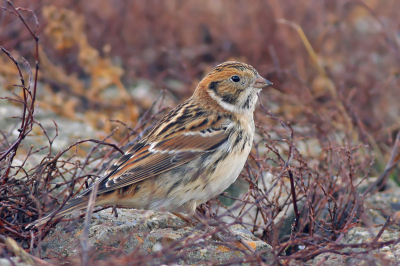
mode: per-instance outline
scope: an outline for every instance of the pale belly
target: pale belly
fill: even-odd
[[[214,171],[210,174],[201,176],[191,185],[191,189],[189,193],[183,193],[180,199],[182,204],[189,201],[195,201],[197,206],[215,197],[220,194],[225,190],[233,183],[234,183],[241,172],[246,162],[251,149],[252,139],[246,143],[243,142],[238,145],[239,149],[226,153],[228,155],[223,160],[219,161]],[[244,146],[244,150],[240,148]],[[221,155],[216,155],[217,157]]]
[[[209,185],[203,190],[197,190],[196,195],[197,205],[201,204],[220,194],[225,190],[233,183],[234,183],[241,172],[247,159],[250,149],[249,147],[247,152],[246,149],[241,155],[232,153],[223,161],[220,164],[215,171],[210,177],[209,181]]]

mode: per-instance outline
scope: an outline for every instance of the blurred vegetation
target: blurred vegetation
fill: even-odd
[[[16,5],[22,4],[36,13],[40,22],[41,60],[39,106],[74,119],[81,119],[95,127],[111,132],[113,126],[103,121],[108,118],[118,119],[134,127],[140,114],[147,110],[160,90],[168,89],[172,106],[189,97],[204,74],[216,64],[228,60],[244,61],[256,67],[262,75],[274,82],[274,91],[262,93],[263,102],[277,115],[292,123],[313,128],[321,133],[343,131],[354,141],[357,137],[352,130],[359,131],[362,141],[372,144],[377,155],[386,154],[400,125],[399,114],[399,68],[398,63],[400,59],[398,19],[395,0],[382,1],[372,0],[362,2],[352,1],[228,1],[126,1],[116,2],[96,0],[92,1],[16,1]],[[1,45],[13,53],[29,59],[32,55],[32,43],[27,32],[21,30],[21,23],[2,10],[0,40]],[[6,56],[0,56],[1,85],[11,90],[16,78],[13,64]],[[149,80],[149,91],[135,90],[142,79]],[[283,23],[280,19],[295,23],[304,33],[304,38],[290,25]],[[383,165],[385,160],[380,155],[377,160]]]
[[[36,105],[40,110],[83,123],[95,129],[94,138],[105,138],[113,133],[108,141],[122,146],[135,139],[170,108],[189,97],[202,77],[217,64],[229,60],[241,61],[253,65],[261,75],[274,83],[273,88],[262,92],[260,98],[264,108],[258,107],[255,114],[257,129],[256,143],[238,186],[247,186],[266,172],[275,176],[283,169],[288,155],[293,155],[292,166],[299,181],[299,198],[308,198],[311,179],[321,186],[320,196],[332,188],[330,196],[343,190],[353,178],[368,178],[378,176],[384,171],[400,128],[400,20],[398,13],[400,2],[395,0],[335,1],[292,0],[180,1],[176,0],[120,1],[93,0],[89,1],[55,0],[21,1],[14,1],[15,6],[23,6],[34,11],[38,19],[40,67]],[[33,63],[35,42],[20,21],[3,9],[0,13],[0,44],[18,59],[22,57]],[[24,91],[12,85],[19,82],[15,64],[4,54],[0,54],[0,85],[8,97],[13,92],[22,97]],[[278,236],[264,228],[260,235],[271,244],[279,245]],[[0,128],[3,136],[1,150],[6,150],[10,141],[7,128]],[[29,147],[22,145],[17,156],[21,162],[29,153]],[[34,26],[34,20],[30,13],[22,10],[28,24]],[[400,172],[397,167],[390,175],[397,183],[400,179]],[[282,127],[283,123],[293,128],[293,140],[288,137],[288,128]],[[34,126],[33,134],[44,136],[41,129]],[[89,146],[84,151],[79,151],[79,156],[86,157]],[[271,112],[283,122],[271,119]],[[99,160],[97,164],[94,168],[100,175]],[[281,210],[276,209],[272,217],[277,217]],[[63,149],[77,141],[72,139]],[[355,193],[346,191],[347,198]],[[321,200],[321,212],[326,201]],[[96,159],[105,156],[104,150]],[[253,192],[244,195],[248,200]],[[26,70],[30,68],[25,64],[20,64]],[[272,198],[280,198],[280,191]],[[29,71],[23,75],[29,80]],[[338,228],[347,229],[342,223]],[[284,181],[290,180],[285,173]],[[0,106],[7,100],[1,99]],[[21,104],[7,101],[16,106]],[[293,154],[288,150],[293,146]]]

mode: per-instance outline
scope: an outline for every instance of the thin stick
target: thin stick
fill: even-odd
[[[83,231],[81,239],[82,253],[82,265],[88,265],[88,253],[89,249],[88,242],[88,238],[90,225],[90,221],[92,216],[98,189],[98,183],[95,183],[92,189],[92,191],[89,198],[88,205],[86,212]]]
[[[296,195],[294,183],[294,179],[292,171],[288,170],[289,175],[290,179],[291,191],[293,204],[295,216],[295,220],[293,224],[292,225],[292,233],[291,237],[293,240],[294,236],[294,233],[298,231],[299,212],[298,212]]]
[[[385,185],[387,181],[387,177],[391,171],[400,161],[400,156],[399,152],[400,146],[400,130],[397,134],[395,143],[389,160],[386,166],[384,171],[380,176],[373,184],[368,187],[366,191],[362,194],[363,199],[364,198],[366,197],[368,193],[372,193],[376,192],[379,188]]]
[[[376,236],[372,242],[373,243],[378,242],[379,239],[389,224],[390,224],[391,220],[391,216],[390,214],[387,218],[387,219],[384,225],[383,225],[381,229]]]

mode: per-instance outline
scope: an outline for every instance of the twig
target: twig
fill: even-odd
[[[288,170],[289,175],[290,179],[291,190],[293,205],[294,209],[295,219],[294,223],[292,225],[292,232],[291,236],[293,240],[294,237],[294,235],[298,230],[299,214],[298,210],[297,205],[296,193],[294,183],[294,179],[292,171]]]
[[[364,198],[370,193],[371,194],[375,192],[385,185],[387,181],[387,178],[392,169],[400,162],[400,130],[397,134],[394,146],[389,160],[383,172],[376,181],[367,188],[362,195],[363,199]]]
[[[387,218],[386,222],[385,223],[380,230],[372,242],[373,243],[378,242],[379,239],[389,224],[390,224],[391,220],[391,217],[390,214]]]
[[[41,259],[29,254],[22,248],[18,245],[16,241],[9,237],[5,240],[6,247],[22,260],[22,262],[32,265],[52,266],[53,264],[46,262]]]
[[[18,16],[28,30],[35,41],[35,67],[36,69],[34,81],[33,93],[26,87],[24,79],[18,61],[11,56],[11,54],[2,47],[0,47],[3,52],[13,61],[16,66],[18,70],[21,83],[24,95],[24,99],[23,106],[24,106],[21,124],[19,131],[19,135],[16,141],[4,152],[0,158],[0,162],[14,150],[11,160],[12,161],[17,151],[18,147],[22,141],[30,132],[32,128],[33,122],[34,105],[36,96],[39,66],[39,38],[37,33],[39,25],[38,21],[34,12],[28,9],[20,9],[22,10],[30,12],[35,18],[36,27],[35,34],[32,30],[27,24],[24,18],[19,11],[20,8],[15,8],[11,0],[7,0],[7,3],[12,7],[14,11],[12,13]],[[28,104],[28,99],[27,94],[29,94],[31,98],[31,105]],[[10,10],[4,9],[6,10],[10,12]]]
[[[88,251],[89,253],[88,239],[90,224],[90,222],[95,204],[95,200],[97,195],[98,185],[100,184],[96,183],[95,183],[92,189],[89,199],[85,217],[84,226],[81,239],[82,253],[82,265],[88,265]]]

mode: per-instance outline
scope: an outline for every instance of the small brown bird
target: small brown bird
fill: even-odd
[[[172,110],[153,128],[149,134],[130,149],[113,164],[97,182],[98,188],[95,206],[104,205],[120,205],[124,207],[162,211],[178,212],[193,215],[197,206],[220,194],[236,180],[242,169],[251,150],[255,128],[254,124],[253,115],[257,99],[257,93],[263,88],[273,84],[259,75],[257,71],[251,66],[243,63],[230,61],[220,64],[207,75],[198,85],[192,97],[182,103]],[[86,208],[93,185],[81,194],[68,202],[53,218],[58,218],[77,210]],[[47,216],[27,226],[29,227],[41,225],[48,221],[53,214]]]

